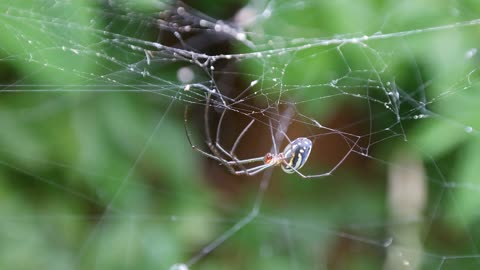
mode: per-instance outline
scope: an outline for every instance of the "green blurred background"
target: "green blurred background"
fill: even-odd
[[[182,3],[152,1],[4,1],[0,5],[0,269],[171,269],[174,264],[185,263],[192,269],[475,269],[480,267],[480,236],[478,213],[480,185],[480,128],[478,70],[480,59],[476,53],[480,40],[480,4],[476,1],[261,1],[205,0]],[[232,98],[259,80],[238,108],[253,108],[258,123],[238,146],[239,157],[260,156],[270,150],[271,141],[267,115],[275,123],[291,103],[297,111],[287,133],[291,138],[306,136],[315,141],[312,154],[302,173],[322,174],[341,164],[330,176],[308,180],[274,169],[272,176],[234,176],[223,166],[192,150],[184,131],[184,107],[189,104],[191,112],[186,121],[195,143],[205,149],[204,94],[200,88],[186,92],[177,71],[184,66],[194,73],[194,84],[215,85],[224,96]],[[221,142],[230,146],[251,119],[231,109],[222,127]],[[188,57],[159,45],[214,55],[246,53],[243,57],[214,61],[215,73],[198,65]],[[353,154],[343,160],[350,148],[339,134],[312,124],[312,119],[331,129],[360,136],[358,149],[367,155]],[[250,44],[201,22],[219,22],[242,25]],[[211,252],[198,256],[204,248],[225,236]],[[219,112],[210,110],[212,130],[218,124]],[[363,43],[334,42],[369,35]],[[179,16],[178,7],[183,6],[187,16]],[[260,184],[269,182],[264,191]],[[258,205],[260,213],[252,211]]]

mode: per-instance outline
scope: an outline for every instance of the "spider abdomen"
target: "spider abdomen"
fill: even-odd
[[[291,174],[303,167],[307,160],[311,151],[312,145],[312,141],[307,138],[301,137],[296,139],[286,146],[283,152],[284,161],[281,165],[284,172]]]

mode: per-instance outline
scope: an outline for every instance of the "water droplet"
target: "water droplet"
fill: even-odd
[[[195,75],[191,68],[189,67],[181,67],[181,68],[177,70],[177,78],[180,82],[184,83],[188,83],[192,81],[195,77]]]
[[[180,263],[179,263],[172,265],[170,268],[170,270],[188,270],[188,266],[186,264]]]
[[[185,11],[184,7],[178,7],[177,9],[177,13],[182,16],[185,15],[186,12]]]
[[[199,26],[206,27],[207,25],[207,21],[202,19],[201,19],[199,23],[201,25]]]
[[[263,15],[266,19],[267,18],[271,16],[271,10],[268,8],[264,10],[262,14],[262,17]]]
[[[469,59],[476,55],[477,52],[477,48],[472,48],[470,49],[466,52],[464,56],[466,58],[464,59]]]
[[[245,41],[246,39],[246,34],[242,32],[236,34],[236,39],[240,41]]]

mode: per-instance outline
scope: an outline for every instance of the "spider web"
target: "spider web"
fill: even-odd
[[[1,85],[0,134],[0,239],[3,244],[0,262],[1,268],[98,269],[138,267],[144,269],[454,269],[479,267],[478,194],[479,134],[478,99],[478,5],[452,2],[433,12],[427,4],[324,3],[316,1],[252,1],[241,6],[206,1],[189,5],[180,2],[8,1],[0,5],[0,75]],[[286,174],[279,168],[271,168],[256,176],[233,176],[222,163],[192,149],[184,129],[191,135],[192,144],[208,154],[229,157],[209,150],[208,141],[213,141],[241,160],[281,151],[297,136],[313,140],[312,154],[300,173],[315,178],[303,179],[299,173]]]

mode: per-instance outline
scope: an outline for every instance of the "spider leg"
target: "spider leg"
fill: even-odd
[[[190,145],[193,149],[206,156],[221,163],[227,167],[232,173],[238,175],[243,173],[244,174],[248,173],[249,169],[243,168],[242,170],[236,171],[232,166],[252,163],[259,162],[263,162],[265,157],[259,157],[242,160],[239,160],[233,157],[231,158],[236,160],[228,161],[225,160],[218,155],[215,155],[219,152],[213,146],[212,154],[205,151],[195,145],[191,137],[191,134],[188,129],[188,116],[189,108],[188,103],[185,108],[184,115],[184,127],[186,134],[187,139]],[[207,140],[207,146],[208,144],[208,138]],[[256,166],[255,169],[260,166]],[[205,132],[208,134],[210,132]],[[211,137],[206,137],[209,138]]]
[[[226,112],[226,104],[224,104],[223,110],[220,117],[217,127],[214,145],[218,149],[217,150],[226,156],[232,159],[232,161],[222,162],[226,166],[237,166],[241,170],[237,170],[237,172],[244,171],[248,174],[248,169],[242,165],[254,162],[263,162],[264,157],[253,158],[241,160],[236,157],[234,153],[237,147],[244,136],[254,123],[255,119],[253,118],[242,131],[236,139],[230,151],[227,151],[220,143],[220,138],[222,127],[223,122]],[[207,102],[209,105],[211,97],[209,95]],[[206,113],[204,117],[208,121],[208,114]],[[210,132],[206,126],[205,128]],[[211,142],[210,136],[208,136]],[[208,108],[205,109],[208,110]],[[209,125],[209,123],[206,124]],[[235,169],[231,168],[233,170]]]
[[[204,120],[207,144],[214,155],[217,156],[219,161],[225,166],[226,166],[231,173],[235,173],[235,168],[232,166],[235,165],[244,171],[248,170],[242,165],[245,163],[257,162],[259,158],[258,159],[248,160],[245,162],[239,162],[242,161],[230,154],[219,144],[220,134],[221,128],[226,111],[226,104],[222,97],[223,105],[223,110],[221,115],[217,126],[217,130],[215,139],[215,143],[212,142],[210,130],[209,115],[208,116],[210,106],[211,94],[209,91],[206,98],[206,103],[204,115]],[[222,158],[222,153],[234,160],[232,161],[227,161]]]
[[[221,152],[233,160],[230,164],[235,164],[240,165],[246,163],[250,163],[249,161],[245,162],[240,160],[236,157],[234,153],[238,145],[242,138],[253,124],[255,120],[256,119],[252,119],[249,124],[245,127],[235,141],[229,153],[219,142],[220,140],[221,129],[223,122],[224,117],[226,112],[225,108],[224,108],[219,120],[217,127],[215,145]],[[238,166],[240,167],[244,170],[246,170],[247,169],[242,166]],[[251,162],[257,162],[256,158],[255,160]]]
[[[223,164],[231,165],[229,166],[240,164],[247,164],[257,162],[264,162],[264,157],[260,157],[247,159],[244,160],[226,161],[201,149],[194,145],[191,140],[191,136],[190,132],[186,129],[187,137],[187,138],[192,148],[193,149],[210,158],[220,162]],[[249,169],[244,169],[246,170],[240,170],[242,171],[246,171]]]
[[[223,121],[224,115],[225,117],[226,110],[224,107],[218,123],[217,127],[215,143],[215,146],[224,154],[229,157],[232,158],[232,155],[231,155],[221,146],[219,142],[220,138],[220,134],[221,128]]]
[[[255,119],[252,119],[249,124],[245,127],[235,141],[232,148],[229,154],[233,156],[235,154],[233,154],[237,147],[239,143],[242,138],[253,124],[255,121]]]
[[[264,162],[264,157],[255,157],[257,158],[252,158],[248,159],[240,160],[237,159],[232,161],[227,161],[227,163],[231,165],[242,164],[247,164],[257,162]]]
[[[225,160],[224,160],[217,155],[217,151],[214,147],[210,148],[211,144],[211,139],[209,144],[209,137],[207,137],[207,144],[214,154],[207,153],[207,152],[199,148],[194,144],[190,133],[188,129],[188,114],[189,108],[188,103],[185,107],[184,116],[184,127],[186,134],[187,139],[192,148],[193,149],[210,158],[220,162],[225,165]],[[207,128],[205,133],[209,134],[209,130]],[[233,173],[236,171],[232,168],[231,172]],[[228,163],[227,167],[231,168],[231,166],[228,166]],[[208,108],[208,105],[206,105],[206,108]],[[205,111],[208,113],[208,110]]]
[[[277,145],[276,147],[276,142],[274,134],[272,125],[271,120],[270,118],[269,120],[269,124],[271,136],[274,153],[276,155],[278,152]]]
[[[241,169],[246,170],[244,167],[240,166],[242,164],[241,162],[239,163],[240,160],[234,156],[233,151],[234,148],[229,152],[219,143],[220,139],[221,129],[223,122],[223,121],[226,111],[224,107],[218,123],[216,132],[215,147],[216,147],[226,156],[232,159],[234,161],[233,162],[229,164],[235,164],[235,163],[241,167]]]
[[[261,165],[244,170],[236,171],[235,174],[238,175],[247,175],[251,176],[257,174],[270,167],[275,166],[275,164],[265,164]]]
[[[216,158],[215,159],[224,165],[231,173],[235,174],[235,169],[225,159],[223,159],[221,154],[219,150],[217,149],[212,141],[210,129],[209,115],[211,92],[208,92],[207,95],[205,104],[204,117],[204,126],[206,137],[206,141],[207,145],[212,153],[214,154],[209,157],[215,156]]]
[[[191,135],[188,129],[188,107],[189,109],[188,103],[185,107],[184,116],[184,127],[186,134],[187,139],[192,148],[193,149],[199,152],[208,157],[218,161],[222,161],[221,160],[220,158],[216,156],[206,152],[195,145],[192,140]]]
[[[255,121],[255,119],[252,119],[249,124],[245,127],[236,139],[230,151],[231,152],[228,152],[223,148],[219,142],[219,137],[221,124],[223,120],[224,114],[225,116],[225,112],[224,110],[220,119],[219,124],[217,128],[217,135],[216,146],[223,152],[233,160],[232,165],[236,165],[247,174],[249,169],[247,169],[242,165],[247,163],[256,162],[263,162],[264,158],[263,157],[247,159],[245,160],[240,160],[236,157],[234,153],[239,143],[243,137],[253,124]]]

